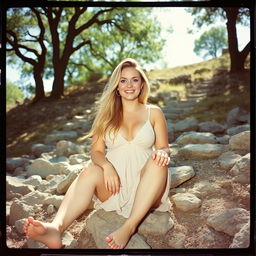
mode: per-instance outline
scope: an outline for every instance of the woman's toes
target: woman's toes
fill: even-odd
[[[112,238],[110,237],[106,237],[105,240],[108,244],[109,243],[112,241]]]

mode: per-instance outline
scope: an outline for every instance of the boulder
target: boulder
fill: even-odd
[[[190,159],[199,160],[215,158],[219,156],[222,152],[223,150],[223,146],[218,144],[188,144],[181,148],[178,152],[178,156],[179,156],[185,159]]]
[[[30,185],[27,185],[22,182],[25,180],[15,177],[7,176],[6,179],[6,194],[7,200],[8,200],[12,199],[14,194],[19,193],[17,194],[25,195],[33,191],[34,191],[34,187]]]
[[[173,233],[167,243],[168,243],[168,247],[169,246],[172,248],[176,249],[180,249],[184,248],[185,241],[186,239],[186,235],[180,232],[177,232]]]
[[[179,145],[192,144],[216,144],[217,142],[215,137],[212,133],[206,132],[197,132],[191,131],[193,132],[185,132],[176,139],[176,143],[181,144]]]
[[[6,170],[10,172],[14,171],[17,167],[23,167],[28,164],[29,164],[31,159],[20,157],[10,157],[12,158],[7,158],[6,161]]]
[[[86,163],[89,159],[90,161],[90,156],[87,154],[74,154],[69,157],[69,162],[71,165],[78,164],[85,164],[85,161]]]
[[[30,216],[34,214],[33,207],[34,206],[23,204],[25,203],[18,201],[20,200],[14,200],[10,208],[10,211],[9,224],[14,226],[16,221],[24,218],[28,218]]]
[[[53,164],[46,160],[42,158],[37,158],[39,159],[34,160],[31,165],[30,165],[26,168],[28,177],[29,176],[36,175],[42,176],[40,177],[44,178],[51,174],[59,174],[59,170],[53,167]]]
[[[203,180],[194,184],[193,188],[188,190],[188,192],[189,192],[196,195],[201,196],[205,196],[203,197],[213,194],[221,194],[219,193],[224,192],[224,189],[223,189],[218,185],[214,183],[212,183],[208,181],[203,181]]]
[[[78,133],[75,131],[56,131],[56,130],[51,133],[52,134],[47,135],[44,141],[45,144],[54,144],[54,145],[59,141],[63,140],[67,140],[74,139],[78,137]]]
[[[201,200],[194,195],[190,193],[177,193],[171,197],[171,199],[174,203],[177,209],[181,210],[182,211],[186,211],[184,212],[191,210],[199,208],[201,205]]]
[[[37,191],[34,191],[26,195],[21,198],[20,202],[24,203],[24,204],[32,206],[37,205],[43,204],[43,201],[48,198],[49,194],[47,193],[42,192],[35,190]]]
[[[53,195],[51,196],[50,196],[43,201],[43,204],[46,205],[50,205],[50,204],[54,205],[57,210],[60,206],[64,198],[64,196],[60,195]]]
[[[68,176],[60,182],[58,183],[57,188],[56,187],[58,193],[61,194],[67,193],[65,192],[67,191],[69,187],[78,175],[79,173],[79,171],[72,171],[74,172],[70,172]]]
[[[54,150],[55,147],[53,145],[37,144],[33,144],[31,148],[31,152],[34,156],[39,157],[40,157],[41,154],[44,153],[50,152]]]
[[[192,166],[180,166],[178,167],[171,167],[168,169],[170,173],[170,176],[171,188],[174,188],[178,186],[188,180],[195,176],[195,172]]]
[[[220,144],[225,144],[223,145],[229,144],[230,135],[229,137],[229,135],[225,135],[221,137],[216,137],[217,142]]]
[[[109,249],[109,247],[105,240],[106,237],[121,226],[125,222],[125,218],[115,212],[107,212],[103,210],[93,211],[87,218],[85,228],[81,232],[79,236],[80,237],[84,237],[83,233],[87,231],[92,235],[98,249]],[[151,247],[145,242],[145,238],[137,233],[135,233],[131,238],[127,245],[126,245],[125,249],[150,249]],[[79,237],[78,245],[80,249],[82,242]]]
[[[250,153],[247,154],[239,159],[235,164],[230,171],[230,174],[235,177],[232,179],[236,182],[239,182],[243,184],[250,184]]]
[[[55,154],[58,156],[63,156],[70,157],[68,156],[76,154],[80,154],[84,153],[82,147],[81,147],[70,141],[62,140],[58,142],[57,141]]]
[[[210,121],[206,121],[208,122],[203,122],[199,124],[199,131],[202,132],[209,132],[214,134],[219,133],[221,133],[225,131],[225,126],[222,125],[216,122]]]
[[[234,108],[230,111],[229,112],[227,116],[227,123],[228,127],[232,127],[243,124],[251,122],[250,121],[250,117],[248,113],[248,112],[241,108],[239,107],[235,107],[237,108]]]
[[[182,120],[174,124],[174,128],[175,132],[180,132],[193,131],[197,131],[198,129],[198,121],[196,119],[192,118],[189,118]]]
[[[31,185],[36,187],[36,186],[40,185],[42,181],[42,177],[38,175],[33,175],[27,178],[27,179],[23,181],[23,184]]]
[[[149,214],[140,225],[138,229],[138,232],[143,235],[145,236],[149,236],[150,234],[159,235],[165,235],[169,230],[173,228],[174,224],[174,222],[168,212],[164,212],[154,211],[154,212]]]
[[[238,233],[236,233],[233,239],[232,244],[228,247],[231,248],[248,248],[250,244],[250,222],[249,222],[244,225],[243,226]]]
[[[226,170],[230,170],[241,157],[240,155],[235,153],[231,151],[227,151],[227,152],[222,153],[219,157],[218,159],[220,168]]]
[[[249,152],[250,150],[250,131],[246,131],[239,133],[235,135],[231,136],[229,143],[229,146],[231,150],[246,150],[244,151]]]
[[[248,124],[243,125],[237,126],[227,129],[227,134],[231,136],[235,135],[236,134],[240,133],[244,131],[250,131],[250,125]]]
[[[250,212],[242,208],[233,208],[231,209],[230,209],[215,213],[210,215],[207,219],[207,225],[208,225],[213,228],[217,231],[223,232],[231,236],[233,236],[240,231],[243,226],[249,221],[250,217]]]

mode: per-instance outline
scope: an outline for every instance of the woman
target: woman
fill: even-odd
[[[170,207],[170,202],[168,198],[169,182],[167,166],[170,160],[169,153],[166,121],[162,112],[158,107],[146,105],[150,89],[148,80],[143,71],[136,61],[132,59],[124,59],[116,68],[103,92],[92,128],[88,136],[92,138],[91,158],[92,163],[84,168],[69,188],[59,209],[52,223],[44,223],[29,217],[24,224],[24,232],[31,238],[44,243],[50,248],[58,248],[62,247],[61,235],[68,226],[87,209],[93,197],[96,209],[103,209],[107,211],[114,211],[127,218],[123,225],[105,238],[107,244],[113,249],[120,249],[124,248],[142,220],[150,210],[168,211]]]

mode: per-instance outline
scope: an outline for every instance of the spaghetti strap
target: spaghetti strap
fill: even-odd
[[[150,120],[150,106],[148,106],[148,120]]]

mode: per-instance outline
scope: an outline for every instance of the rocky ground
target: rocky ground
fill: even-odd
[[[172,208],[170,212],[165,214],[153,213],[145,219],[132,241],[128,244],[126,248],[178,248],[243,248],[249,245],[250,191],[250,136],[249,115],[237,107],[227,114],[227,124],[220,124],[213,122],[200,123],[194,119],[182,119],[182,115],[201,99],[206,96],[208,84],[207,85],[190,92],[186,100],[166,100],[166,104],[163,110],[167,118],[170,147],[172,154],[172,159],[169,169],[171,184],[171,188],[169,196],[172,203]],[[31,215],[40,220],[51,221],[68,187],[78,174],[85,162],[89,160],[89,141],[78,140],[74,144],[73,139],[78,138],[91,126],[91,120],[88,116],[89,109],[85,109],[83,114],[73,116],[71,120],[67,120],[63,117],[57,117],[56,121],[63,122],[62,130],[54,131],[48,135],[42,143],[33,145],[29,156],[7,158],[7,228],[7,245],[11,248],[39,248],[44,246],[25,237],[22,231],[22,226],[25,218]],[[77,219],[66,231],[63,238],[65,248],[104,248],[103,237],[111,231],[117,223],[122,222],[122,218],[113,213],[97,212],[93,214],[91,208]]]

